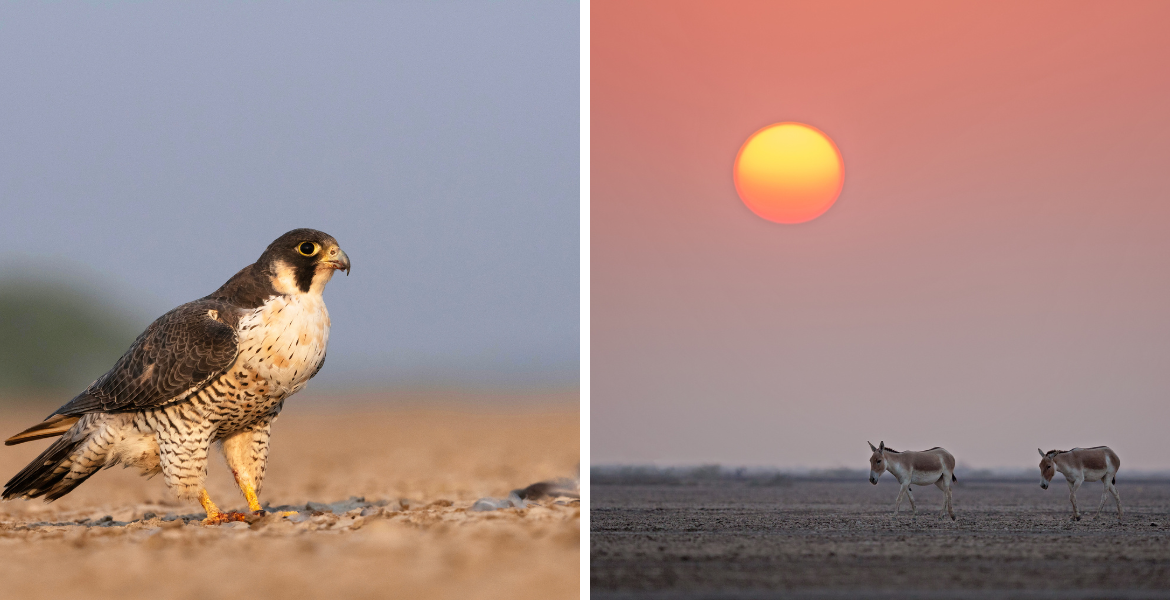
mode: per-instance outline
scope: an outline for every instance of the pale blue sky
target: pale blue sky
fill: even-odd
[[[353,260],[353,276],[336,278],[325,294],[333,319],[328,362],[315,387],[439,384],[514,386],[572,385],[577,382],[579,326],[579,7],[572,3],[495,3],[200,4],[4,4],[0,9],[0,235],[0,269],[82,278],[129,304],[145,324],[169,308],[213,291],[286,229],[314,227],[334,235]]]

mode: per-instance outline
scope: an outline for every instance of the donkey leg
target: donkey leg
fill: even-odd
[[[899,511],[900,507],[900,503],[903,497],[908,491],[908,484],[902,484],[898,495],[895,503],[895,507],[894,514],[897,515]]]
[[[1113,476],[1111,475],[1107,478],[1109,482],[1107,490],[1108,489],[1116,500],[1118,512],[1118,517],[1119,523],[1122,519],[1122,507],[1120,499],[1119,494],[1113,481]]]
[[[939,514],[940,517],[949,516],[955,521],[955,517],[951,505],[951,486],[949,480],[945,474],[945,475],[935,482],[935,484],[944,494],[944,501],[942,509]]]
[[[912,492],[911,486],[907,486],[906,491],[912,510],[912,517],[916,517],[916,506]]]
[[[952,482],[948,480],[944,480],[945,490],[945,510],[954,522],[956,519],[953,509],[952,498],[952,490],[953,492]]]
[[[1094,521],[1098,518],[1103,507],[1109,495],[1109,491],[1108,474],[1103,481],[1103,487],[1102,496],[1098,508],[1094,514]]]
[[[1070,502],[1072,503],[1073,511],[1073,520],[1078,521],[1081,519],[1076,499],[1076,492],[1079,487],[1083,483],[1083,479],[1077,479],[1069,482],[1070,492]]]

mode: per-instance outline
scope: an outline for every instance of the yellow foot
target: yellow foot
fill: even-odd
[[[252,485],[248,484],[244,484],[240,486],[250,509],[254,513],[264,513],[258,499],[258,495]]]
[[[199,497],[199,501],[201,505],[207,513],[207,517],[203,522],[204,525],[217,525],[233,521],[245,521],[246,515],[236,512],[231,512],[225,513],[221,512],[211,500],[206,490],[202,490]]]
[[[219,525],[230,522],[237,521],[245,522],[248,516],[243,513],[235,512],[219,512],[214,515],[210,515],[201,523],[204,525]]]

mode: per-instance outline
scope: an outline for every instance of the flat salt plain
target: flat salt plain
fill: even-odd
[[[685,485],[593,485],[591,489],[591,589],[594,598],[833,598],[1170,598],[1170,479],[1128,480],[1119,472],[1117,485],[1126,513],[1120,525],[1108,502],[1099,517],[1072,522],[1067,486],[1059,477],[1047,491],[1040,490],[1038,471],[1035,480],[960,480],[954,491],[955,522],[938,517],[944,495],[936,488],[914,488],[919,514],[913,518],[904,499],[900,516],[892,516],[898,485],[886,474],[877,487],[864,480],[784,479],[777,485],[756,485],[726,480]],[[1077,496],[1080,507],[1095,510],[1101,497],[1101,485],[1084,484]]]

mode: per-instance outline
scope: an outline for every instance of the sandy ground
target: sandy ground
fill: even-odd
[[[740,485],[642,486],[593,485],[591,503],[591,584],[594,598],[1170,598],[1170,481],[1127,481],[1121,472],[1117,481],[1126,516],[1120,525],[1107,504],[1100,518],[1071,523],[1067,487],[1062,480],[1046,491],[1041,490],[1037,481],[966,482],[953,492],[957,522],[938,518],[943,494],[935,488],[914,489],[920,514],[913,519],[904,500],[902,516],[891,516],[897,487],[887,475],[876,488],[865,481],[797,481],[774,487]],[[1097,509],[1102,486],[1084,484],[1077,497],[1082,508]]]
[[[538,506],[475,513],[469,509],[479,497],[506,497],[510,490],[546,479],[578,475],[579,429],[577,408],[569,402],[508,404],[506,397],[429,408],[365,404],[291,401],[276,424],[261,503],[297,510],[297,515],[212,527],[199,525],[199,506],[172,501],[160,477],[149,481],[121,468],[100,472],[68,496],[51,504],[18,500],[0,504],[0,596],[7,598],[353,598],[571,598],[579,595],[580,504],[568,498],[542,500]],[[246,510],[246,505],[219,456],[211,466],[208,490],[222,510]],[[0,474],[7,479],[47,445],[47,440],[0,449]],[[0,412],[0,431],[10,434],[42,419],[53,407]]]

